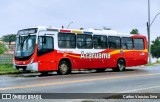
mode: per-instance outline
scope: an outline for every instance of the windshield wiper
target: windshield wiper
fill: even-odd
[[[21,50],[23,48],[25,40],[26,41],[28,41],[29,37],[30,39],[30,34],[27,36],[26,37],[23,41],[21,41],[22,39],[20,35],[19,37],[19,41],[21,46]]]

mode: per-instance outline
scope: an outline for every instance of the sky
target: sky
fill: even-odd
[[[148,20],[148,0],[1,0],[0,3],[0,37],[7,34],[16,34],[18,30],[31,27],[44,26],[53,26],[57,28],[59,28],[63,25],[66,29],[70,22],[74,22],[68,27],[71,29],[76,29],[85,28],[83,29],[95,28],[100,29],[104,27],[104,26],[113,30],[115,30],[120,33],[130,33],[131,29],[137,28],[141,34],[146,35],[147,35],[147,32],[146,23]],[[156,19],[151,27],[151,40],[153,40],[158,36],[160,36],[160,14]],[[156,14],[160,13],[160,0],[150,0],[151,10],[151,21],[153,20]]]

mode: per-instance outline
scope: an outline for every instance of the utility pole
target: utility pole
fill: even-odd
[[[149,60],[149,64],[151,64],[151,48],[150,35],[150,29],[152,25],[156,18],[160,13],[157,14],[154,18],[152,22],[150,22],[150,0],[148,0],[148,19],[147,26],[148,40],[148,46]]]
[[[147,24],[148,36],[148,49],[149,51],[148,50],[149,56],[149,64],[151,64],[151,50],[150,37],[150,0],[148,0],[148,20]]]

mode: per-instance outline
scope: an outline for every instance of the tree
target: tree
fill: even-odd
[[[0,54],[3,54],[6,50],[7,52],[7,49],[5,45],[1,43],[0,44]]]
[[[138,29],[131,29],[133,30],[129,33],[132,34],[139,34],[139,33]]]
[[[7,42],[12,42],[16,40],[16,34],[7,34],[9,35],[5,35],[2,37],[2,41]]]
[[[160,58],[160,37],[157,37],[156,39],[152,41],[151,48],[151,53],[153,58],[158,58],[156,59]]]

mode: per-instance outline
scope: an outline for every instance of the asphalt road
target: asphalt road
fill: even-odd
[[[148,93],[152,95],[157,95],[154,93],[160,93],[160,65],[156,65],[158,66],[142,67],[137,67],[127,68],[127,70],[123,72],[112,72],[112,70],[107,70],[104,72],[98,73],[93,70],[94,71],[75,71],[71,73],[73,74],[61,76],[55,73],[51,73],[47,76],[43,76],[38,73],[23,74],[15,75],[4,75],[0,76],[0,93],[33,93],[37,94],[48,93],[55,93],[53,94],[48,94],[48,98],[51,95],[56,95],[63,98],[63,99],[57,101],[61,102],[66,101],[70,102],[70,101],[74,102],[85,101],[106,101],[106,100],[107,98],[112,96],[112,94],[118,93],[118,94],[122,92],[121,97],[123,93],[136,93],[136,95],[138,95],[137,93]],[[116,100],[112,99],[107,100],[107,101],[114,102],[116,101],[121,102],[126,102],[130,101],[134,102],[136,99],[124,99],[120,99]],[[159,102],[160,97],[159,99],[138,99],[137,101],[145,102],[149,102],[151,101],[155,102]],[[75,94],[75,97],[81,98],[77,96],[81,95],[82,99],[64,99],[64,98],[69,97],[73,97]],[[99,99],[84,99],[85,98],[101,98]],[[113,97],[117,98],[119,96],[113,95]],[[52,100],[45,100],[50,102],[54,102]],[[5,101],[10,101],[8,100],[2,100]],[[61,93],[59,94],[54,94],[56,93]],[[36,101],[34,100],[29,100],[31,101]],[[60,94],[63,93],[65,94]]]

